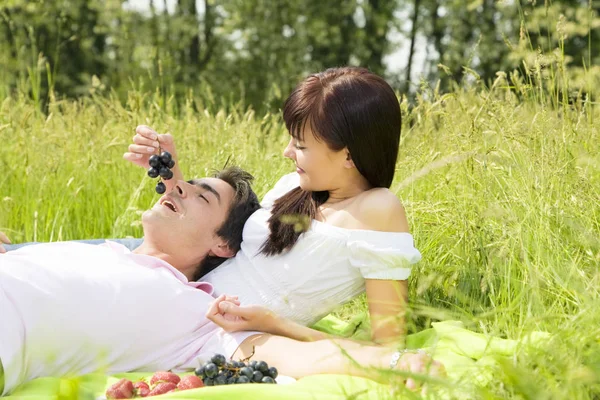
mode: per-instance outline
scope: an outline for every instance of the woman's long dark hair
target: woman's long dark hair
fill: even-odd
[[[309,76],[296,87],[284,104],[283,117],[287,128],[292,137],[302,141],[305,128],[308,124],[316,138],[325,142],[332,151],[340,151],[347,148],[357,169],[373,187],[384,187],[389,188],[393,180],[399,145],[401,125],[401,115],[399,102],[394,92],[384,79],[363,68],[351,67],[329,69]],[[306,222],[316,218],[319,212],[319,207],[330,197],[328,192],[311,192],[296,188],[274,202],[272,215],[268,221],[270,229],[269,237],[262,247],[261,252],[266,255],[277,255],[289,249],[296,243],[298,237],[311,226]]]

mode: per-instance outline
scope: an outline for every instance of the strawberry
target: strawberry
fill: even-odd
[[[183,377],[177,386],[179,390],[185,390],[203,387],[204,385],[202,380],[198,377],[194,375],[189,375]]]
[[[125,378],[123,378],[114,384],[106,391],[106,395],[107,399],[126,399],[133,398],[134,387],[132,382]]]
[[[177,374],[170,372],[160,371],[158,372],[157,372],[151,377],[150,382],[150,386],[154,387],[154,385],[160,382],[168,382],[172,383],[176,385],[180,382],[180,378]]]
[[[173,390],[177,389],[177,385],[175,383],[169,382],[160,382],[149,392],[148,397],[153,396],[164,394]]]
[[[140,397],[145,397],[150,393],[150,389],[148,384],[144,381],[139,381],[135,383],[134,384],[135,391]]]

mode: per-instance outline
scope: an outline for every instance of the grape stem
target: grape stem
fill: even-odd
[[[252,348],[252,352],[248,357],[244,359],[240,359],[241,362],[247,362],[254,356],[255,352],[255,347],[253,344]]]

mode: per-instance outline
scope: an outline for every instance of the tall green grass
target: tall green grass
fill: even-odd
[[[423,93],[413,108],[403,104],[404,122],[397,172],[392,188],[405,205],[414,237],[424,257],[410,278],[411,330],[417,330],[438,319],[459,319],[473,330],[516,339],[536,330],[554,333],[550,348],[520,356],[497,371],[492,386],[472,390],[475,398],[591,399],[600,397],[600,272],[600,139],[597,106],[582,101],[572,104],[538,99],[535,85],[514,89],[501,76],[491,89],[479,88],[442,95],[432,92]],[[255,189],[261,196],[283,175],[294,168],[281,154],[288,137],[279,115],[262,116],[232,107],[230,113],[205,111],[191,96],[176,114],[161,94],[132,91],[125,105],[109,97],[94,96],[78,101],[51,100],[47,113],[41,113],[35,103],[23,96],[0,98],[0,226],[15,242],[141,236],[140,214],[157,200],[153,180],[121,158],[139,123],[175,134],[182,168],[186,176],[203,176],[229,162],[242,166],[256,176]],[[345,318],[365,309],[364,299],[358,299],[337,313]]]

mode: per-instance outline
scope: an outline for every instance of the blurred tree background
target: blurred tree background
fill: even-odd
[[[570,98],[584,96],[599,84],[600,0],[345,0],[135,0],[136,7],[124,0],[1,0],[0,5],[0,96],[15,94],[30,96],[42,106],[51,98],[90,96],[107,93],[125,102],[130,88],[161,93],[163,104],[172,102],[175,111],[179,102],[192,97],[203,107],[234,105],[252,108],[261,112],[277,109],[296,83],[308,73],[342,65],[361,65],[383,75],[401,92],[413,96],[424,85],[442,92],[451,91],[454,85],[493,84],[499,71],[504,72],[513,87],[547,80],[555,86],[547,89],[563,92]],[[387,61],[392,54],[400,55],[402,68],[390,69]]]

